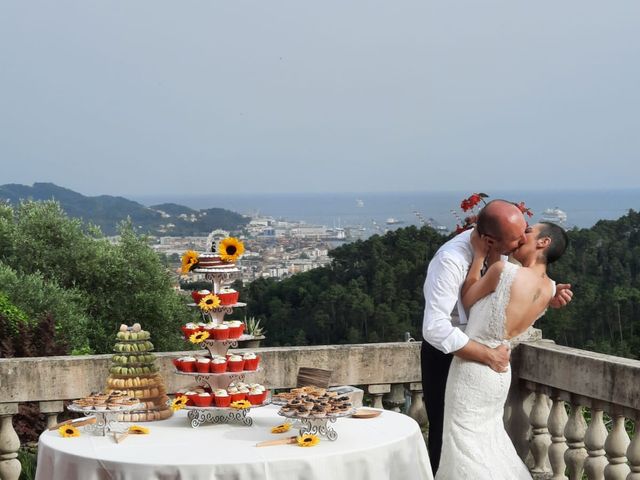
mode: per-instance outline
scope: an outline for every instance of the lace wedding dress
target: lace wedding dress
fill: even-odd
[[[513,445],[504,428],[503,419],[504,407],[511,381],[511,371],[497,373],[486,365],[461,359],[456,356],[452,362],[446,386],[442,454],[435,480],[487,479],[522,480],[532,478],[528,470],[517,454]],[[477,302],[471,308],[466,332],[469,338],[493,348],[504,342],[505,322],[505,312],[509,301],[511,285],[519,266],[506,262],[495,291]]]

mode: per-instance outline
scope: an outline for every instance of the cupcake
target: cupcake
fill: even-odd
[[[231,397],[225,389],[217,389],[214,394],[214,399],[216,407],[229,407],[231,401]]]
[[[244,361],[242,357],[238,355],[231,355],[228,360],[228,371],[233,372],[239,372],[243,371],[244,365]]]
[[[221,305],[232,305],[236,304],[239,298],[239,293],[235,290],[229,287],[223,287],[217,294],[220,299]]]
[[[188,391],[183,394],[183,395],[187,397],[187,401],[186,405],[188,406],[192,406],[196,405],[195,397],[199,396],[198,395],[198,392],[192,391]]]
[[[213,373],[225,373],[227,369],[227,361],[225,357],[215,357],[212,361],[211,359],[210,368],[210,372]]]
[[[211,360],[207,358],[198,358],[196,364],[196,368],[199,373],[209,373],[210,371],[210,366]]]
[[[198,331],[199,331],[198,325],[194,323],[188,323],[185,325],[181,326],[181,328],[186,339],[189,339],[190,336]]]
[[[229,327],[229,338],[234,339],[240,338],[242,336],[244,329],[244,325],[241,321],[237,320],[233,320],[231,321],[225,322]]]
[[[210,407],[212,403],[214,397],[210,396],[212,395],[204,391],[204,393],[197,394],[199,395],[193,397],[193,400],[196,406],[201,407]]]
[[[213,338],[216,340],[227,340],[229,337],[229,328],[227,325],[223,324],[218,324],[214,326],[213,333]]]
[[[242,400],[246,400],[247,394],[245,393],[240,392],[238,388],[236,387],[228,387],[228,392],[230,396],[231,402],[239,401]]]
[[[209,290],[203,289],[204,290],[194,291],[191,292],[191,296],[195,303],[198,304],[203,298],[211,293]]]
[[[261,358],[255,355],[257,354],[250,352],[243,354],[244,366],[244,370],[249,370],[253,371],[257,370],[260,359]]]
[[[255,389],[251,389],[249,393],[247,398],[249,402],[253,405],[259,405],[264,402],[262,402],[263,394],[262,396],[263,391],[258,388],[253,388]]]
[[[182,357],[180,363],[183,372],[195,372],[196,370],[196,358],[194,357]]]
[[[203,331],[209,332],[210,338],[213,338],[213,331],[215,327],[216,324],[212,323],[209,323],[205,325],[204,324]]]
[[[177,370],[182,371],[182,369],[181,365],[182,359],[180,358],[173,358],[172,361]]]

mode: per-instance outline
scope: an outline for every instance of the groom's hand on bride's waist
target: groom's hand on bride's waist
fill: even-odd
[[[499,373],[502,373],[508,370],[509,362],[511,353],[511,349],[506,345],[502,344],[497,347],[492,349],[487,347],[489,351],[488,361],[487,364],[490,368]]]

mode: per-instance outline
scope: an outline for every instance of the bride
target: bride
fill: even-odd
[[[513,252],[513,256],[522,266],[500,260],[490,266],[483,277],[481,273],[491,239],[477,234],[472,235],[474,257],[461,293],[464,306],[469,313],[469,320],[466,332],[470,338],[493,348],[501,343],[508,343],[527,330],[545,311],[555,292],[555,284],[546,274],[547,265],[558,259],[565,251],[569,239],[563,229],[552,223],[545,222],[534,225],[526,234],[526,242]],[[517,454],[513,445],[504,428],[503,421],[504,406],[511,381],[510,368],[499,374],[486,365],[466,360],[456,356],[452,362],[446,386],[442,453],[436,480],[456,480],[466,478],[515,480],[532,478],[526,467]]]

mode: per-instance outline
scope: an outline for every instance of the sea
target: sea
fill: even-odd
[[[475,192],[390,192],[386,193],[294,193],[272,194],[237,194],[175,195],[170,193],[128,197],[148,206],[164,203],[174,203],[197,209],[220,207],[251,216],[269,216],[279,219],[347,229],[357,238],[363,238],[392,229],[412,225],[420,226],[427,222],[444,230],[452,231],[465,215],[460,209],[460,201]],[[530,223],[540,220],[545,210],[558,208],[566,214],[565,228],[589,228],[598,221],[618,219],[632,209],[636,211],[640,210],[640,188],[636,189],[602,190],[499,191],[483,192],[489,195],[488,200],[500,198],[516,202],[524,201],[534,214]]]

